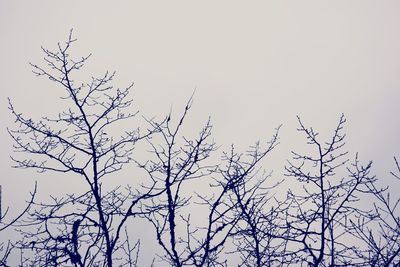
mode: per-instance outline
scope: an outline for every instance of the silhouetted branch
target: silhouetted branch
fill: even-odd
[[[344,115],[342,115],[330,141],[322,143],[317,139],[318,133],[311,128],[306,127],[298,117],[300,127],[298,131],[305,134],[308,144],[314,147],[315,153],[311,156],[293,152],[293,160],[288,162],[286,169],[286,176],[296,178],[298,182],[302,184],[302,191],[289,189],[287,198],[288,202],[288,211],[286,220],[288,233],[286,237],[291,246],[292,253],[297,255],[294,261],[305,262],[314,266],[324,265],[334,266],[354,263],[351,252],[357,248],[345,241],[349,234],[347,226],[349,218],[363,212],[354,204],[359,201],[361,194],[370,193],[368,185],[376,181],[375,177],[370,176],[371,162],[364,166],[360,166],[357,154],[354,161],[347,169],[347,178],[341,169],[348,161],[345,157],[348,153],[341,151],[345,144],[345,136],[342,132],[345,121]]]
[[[74,74],[82,68],[90,56],[83,57],[77,60],[72,59],[69,54],[69,49],[75,41],[71,31],[66,44],[58,44],[57,50],[53,51],[43,48],[47,68],[32,64],[35,75],[46,77],[60,86],[64,91],[63,101],[68,101],[69,107],[58,114],[55,118],[43,117],[39,121],[35,121],[17,112],[10,101],[9,108],[18,126],[16,130],[7,129],[14,142],[15,151],[30,155],[28,159],[13,158],[16,168],[26,168],[35,169],[40,172],[48,171],[64,173],[75,173],[87,182],[87,192],[79,196],[71,194],[64,198],[53,198],[53,204],[35,203],[37,209],[31,214],[32,220],[25,223],[30,226],[36,226],[36,230],[23,230],[24,240],[19,244],[21,248],[35,250],[35,264],[60,264],[69,262],[77,266],[95,266],[102,262],[111,267],[114,261],[113,254],[122,249],[124,242],[120,242],[121,232],[129,217],[142,213],[139,208],[140,202],[150,196],[151,187],[143,192],[138,189],[116,187],[109,191],[102,190],[101,180],[106,176],[122,169],[124,165],[132,161],[132,151],[137,142],[150,136],[155,130],[149,130],[142,134],[138,129],[126,131],[118,137],[111,135],[112,126],[123,120],[134,117],[136,113],[128,113],[124,111],[131,106],[132,102],[128,95],[132,85],[122,89],[115,89],[111,84],[115,74],[107,72],[99,78],[92,77],[90,83],[79,83],[74,80]]]
[[[356,220],[351,222],[352,224],[354,235],[362,241],[367,247],[366,252],[360,254],[360,257],[364,259],[365,262],[371,266],[397,266],[400,262],[400,218],[399,209],[400,197],[393,197],[388,187],[384,188],[380,188],[374,183],[370,183],[368,187],[375,201],[373,210],[366,216],[359,216]],[[397,159],[395,159],[396,172],[390,172],[397,180],[399,176],[400,168]]]

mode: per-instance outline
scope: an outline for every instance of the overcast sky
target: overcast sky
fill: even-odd
[[[17,109],[27,115],[37,116],[58,110],[54,101],[62,92],[49,81],[33,77],[28,62],[42,63],[41,45],[53,49],[58,41],[65,41],[71,27],[77,40],[74,50],[74,57],[93,53],[86,76],[101,74],[107,69],[117,71],[116,85],[123,87],[134,81],[133,96],[142,115],[161,117],[171,109],[178,112],[195,89],[194,104],[189,123],[190,128],[197,129],[211,116],[214,127],[215,140],[224,146],[235,143],[243,147],[256,141],[269,138],[277,125],[283,124],[281,139],[282,148],[277,151],[277,157],[288,158],[290,149],[296,149],[296,143],[302,140],[296,132],[296,115],[300,115],[305,123],[325,134],[334,128],[340,114],[344,112],[348,120],[346,128],[348,149],[353,154],[359,151],[363,160],[374,160],[376,174],[385,175],[394,167],[392,159],[394,155],[400,156],[400,74],[400,1],[349,1],[102,1],[0,1],[0,68],[1,78],[0,101],[1,117],[0,121],[1,175],[5,204],[23,199],[39,175],[31,171],[12,170],[9,156],[13,151],[5,127],[13,127],[12,117],[7,109],[7,96],[12,99]],[[49,190],[59,182],[41,186]],[[284,167],[283,163],[273,168],[279,171]]]

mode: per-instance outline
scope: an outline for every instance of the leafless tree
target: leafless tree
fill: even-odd
[[[210,242],[213,236],[217,234],[214,229],[210,228],[217,222],[210,213],[209,224],[207,229],[208,241],[193,240],[200,245],[192,249],[192,233],[199,229],[192,230],[190,223],[190,216],[184,217],[180,213],[181,208],[190,204],[191,196],[185,196],[184,190],[185,184],[194,179],[199,179],[210,174],[215,172],[216,166],[203,163],[216,148],[214,143],[209,141],[211,133],[211,124],[208,122],[201,131],[197,139],[192,140],[185,137],[181,137],[181,131],[186,117],[191,105],[192,100],[190,99],[185,108],[184,112],[174,127],[170,114],[166,120],[166,124],[158,124],[151,121],[152,126],[158,130],[160,137],[160,144],[154,144],[154,141],[149,141],[152,153],[155,155],[154,159],[148,161],[143,164],[139,164],[141,168],[147,171],[152,180],[157,181],[157,188],[160,193],[158,199],[153,199],[147,208],[152,213],[147,218],[151,222],[155,229],[158,242],[161,246],[166,254],[163,258],[173,266],[185,266],[189,265],[202,266],[209,258],[211,253],[217,249],[218,245],[211,247]],[[182,237],[177,229],[184,223],[187,228],[186,237]],[[225,222],[223,228],[228,226]]]
[[[237,252],[241,255],[241,261],[240,266],[271,266],[274,262],[280,258],[284,243],[279,237],[279,227],[276,226],[281,203],[275,196],[277,186],[280,182],[268,183],[271,177],[271,173],[267,173],[259,168],[259,162],[269,154],[278,144],[278,128],[272,139],[268,143],[266,148],[262,148],[259,142],[244,154],[238,154],[234,152],[233,147],[230,154],[225,154],[225,158],[228,163],[223,174],[226,180],[230,181],[233,193],[230,201],[235,207],[236,216],[239,220],[232,235],[234,244]]]
[[[121,241],[128,218],[135,214],[135,207],[148,196],[151,186],[144,193],[137,189],[117,187],[109,190],[103,189],[102,182],[108,176],[120,170],[126,164],[132,161],[132,153],[134,145],[151,134],[151,129],[142,133],[137,129],[122,132],[119,136],[115,134],[115,128],[120,122],[134,117],[136,113],[126,112],[133,102],[128,96],[131,85],[123,89],[116,89],[111,84],[115,74],[107,72],[99,78],[93,78],[87,83],[80,83],[73,78],[83,67],[91,55],[76,60],[70,57],[69,53],[71,46],[75,41],[71,32],[65,44],[59,44],[55,51],[42,48],[47,67],[31,64],[36,75],[47,78],[64,91],[63,99],[69,105],[54,118],[46,117],[36,121],[17,112],[10,100],[9,108],[19,128],[7,130],[14,141],[14,150],[20,154],[28,154],[28,158],[13,157],[15,167],[35,169],[39,172],[73,173],[86,181],[87,189],[85,193],[79,195],[72,193],[61,198],[53,197],[51,202],[41,203],[35,202],[35,208],[26,224],[31,227],[23,229],[24,238],[20,244],[21,247],[33,250],[35,266],[56,266],[60,264],[68,264],[76,266],[112,266],[117,259],[115,255],[121,251],[125,243]]]
[[[369,188],[372,194],[371,197],[375,200],[372,207],[374,207],[368,216],[358,216],[356,220],[351,221],[353,228],[354,235],[366,245],[366,250],[359,253],[359,256],[364,259],[368,266],[398,266],[400,263],[400,214],[399,209],[400,199],[396,193],[388,187],[382,188],[375,183],[369,184]],[[400,167],[396,157],[395,159],[396,171],[390,173],[397,181],[400,180]],[[390,193],[395,193],[394,196]]]
[[[238,221],[242,219],[243,210],[248,211],[245,203],[238,203],[237,198],[245,202],[251,193],[244,185],[246,181],[253,178],[258,172],[258,166],[262,159],[276,146],[278,138],[276,133],[266,149],[262,148],[259,143],[247,152],[248,160],[243,160],[241,155],[236,154],[233,150],[229,153],[224,153],[220,163],[210,165],[208,160],[216,149],[215,143],[210,141],[211,127],[209,120],[195,140],[182,136],[181,131],[188,112],[191,106],[191,99],[186,106],[183,114],[174,125],[170,114],[166,120],[167,124],[151,124],[157,130],[163,142],[155,144],[153,137],[150,143],[155,159],[139,165],[145,169],[151,178],[159,183],[160,197],[153,199],[147,210],[153,211],[148,218],[155,228],[157,239],[165,253],[163,259],[173,266],[223,266],[227,264],[221,255],[227,239],[235,235],[235,231]],[[184,190],[188,184],[199,180],[209,183],[209,195],[197,193],[193,195]],[[182,211],[188,205],[190,210],[205,208],[204,215],[207,219],[202,226],[194,224],[189,213]],[[256,183],[251,191],[261,184]]]
[[[286,221],[288,231],[285,235],[291,249],[285,256],[285,263],[304,262],[312,266],[346,266],[357,263],[357,258],[353,251],[358,251],[357,244],[351,244],[351,236],[348,232],[349,219],[355,214],[365,214],[363,210],[356,205],[362,195],[366,193],[372,193],[368,189],[368,185],[375,182],[376,178],[370,175],[371,161],[365,166],[360,165],[357,155],[352,163],[348,166],[347,151],[343,151],[345,143],[345,135],[342,130],[346,120],[342,114],[331,139],[323,144],[318,138],[318,133],[312,128],[307,128],[298,117],[299,132],[303,133],[307,139],[307,143],[314,148],[314,152],[304,154],[292,152],[293,158],[286,167],[286,176],[296,178],[299,184],[298,188],[289,189],[287,198],[288,206]]]
[[[212,127],[209,119],[194,138],[187,137],[183,131],[192,102],[192,97],[187,103],[181,116],[174,118],[172,112],[162,121],[148,120],[149,128],[142,133],[139,128],[116,134],[118,124],[135,116],[137,112],[129,113],[133,101],[128,96],[132,85],[120,90],[111,86],[115,73],[107,72],[99,78],[92,78],[87,84],[75,80],[91,55],[75,60],[69,56],[71,45],[76,41],[71,32],[66,43],[58,45],[55,51],[43,48],[46,67],[31,64],[35,75],[47,78],[63,90],[62,102],[67,105],[55,117],[45,116],[37,121],[19,113],[9,100],[9,108],[15,119],[16,129],[8,129],[18,156],[13,156],[16,168],[25,168],[62,174],[72,174],[84,181],[86,188],[80,193],[72,192],[43,201],[35,200],[36,186],[26,209],[16,218],[6,223],[2,214],[0,232],[20,221],[23,215],[27,215],[18,229],[22,236],[21,241],[16,244],[3,245],[3,257],[0,261],[5,266],[12,247],[18,247],[26,253],[20,265],[37,266],[137,266],[141,242],[128,234],[128,222],[138,217],[146,220],[155,232],[156,239],[162,250],[161,259],[172,266],[228,266],[227,256],[234,254],[239,257],[238,266],[285,266],[294,265],[325,266],[387,266],[400,265],[400,233],[398,207],[400,199],[391,197],[388,188],[377,187],[377,178],[370,174],[372,163],[360,164],[357,153],[353,161],[349,161],[343,130],[346,120],[342,114],[330,140],[322,142],[313,128],[306,127],[300,119],[298,131],[305,136],[312,150],[304,153],[292,152],[292,158],[285,167],[285,179],[276,182],[263,167],[262,162],[279,143],[278,128],[269,142],[255,144],[242,154],[233,149],[218,156],[218,148],[212,138]],[[148,179],[133,185],[110,187],[103,186],[105,180],[131,162],[138,165]],[[149,146],[149,153],[139,160],[133,157],[133,150],[139,141]],[[368,209],[359,205],[363,197],[375,200],[373,209]],[[391,175],[400,180],[400,166],[395,157],[397,171]],[[279,194],[281,186],[288,185],[287,194]],[[194,219],[197,210],[203,214],[204,220]],[[197,185],[207,188],[206,192],[197,191]]]

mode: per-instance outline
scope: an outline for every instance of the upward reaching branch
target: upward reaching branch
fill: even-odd
[[[88,191],[79,197],[71,193],[67,198],[55,199],[53,205],[37,203],[39,209],[32,213],[33,219],[32,224],[38,225],[37,232],[28,232],[24,234],[30,243],[21,243],[22,247],[30,247],[36,250],[38,262],[45,262],[49,260],[55,264],[69,261],[73,264],[81,266],[95,265],[99,263],[99,255],[103,255],[105,265],[112,267],[114,258],[113,254],[122,247],[123,242],[119,242],[121,230],[129,217],[135,214],[134,208],[142,200],[149,197],[149,189],[142,193],[138,190],[122,192],[119,187],[108,191],[102,190],[102,178],[119,170],[126,164],[132,161],[133,146],[140,140],[146,138],[155,131],[149,130],[143,133],[136,129],[124,131],[118,135],[114,134],[120,121],[134,117],[136,113],[125,112],[133,102],[128,97],[132,84],[123,89],[115,88],[111,84],[115,74],[107,72],[99,78],[94,77],[87,83],[78,83],[74,77],[85,65],[90,55],[76,60],[70,57],[70,49],[75,40],[71,32],[66,43],[58,45],[55,51],[42,48],[48,68],[32,64],[33,72],[38,76],[46,77],[63,89],[62,101],[67,103],[67,108],[61,111],[53,118],[46,116],[37,121],[18,113],[10,101],[9,108],[18,126],[17,130],[7,129],[14,142],[15,151],[31,155],[27,159],[13,158],[16,168],[32,168],[39,171],[68,172],[74,173],[86,181]],[[47,227],[42,231],[41,225],[58,225],[59,231],[54,232],[53,227]],[[73,205],[72,212],[67,210]]]
[[[345,158],[347,152],[343,151],[345,135],[342,131],[346,120],[342,114],[329,142],[322,143],[317,139],[318,133],[311,128],[307,128],[298,117],[299,131],[305,134],[307,141],[314,149],[315,154],[309,155],[292,152],[293,158],[286,167],[287,176],[296,178],[302,185],[303,190],[289,189],[287,200],[288,204],[287,223],[287,240],[293,244],[292,254],[296,255],[297,261],[305,261],[313,266],[346,264],[352,259],[351,250],[355,248],[343,241],[348,233],[346,226],[348,218],[358,212],[362,212],[354,204],[370,183],[374,182],[375,178],[369,175],[371,162],[364,166],[360,166],[357,155],[353,164],[347,168],[347,178],[343,178],[344,174],[341,167],[346,165],[349,160]]]

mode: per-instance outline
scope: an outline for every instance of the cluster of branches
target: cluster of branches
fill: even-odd
[[[8,131],[14,142],[15,151],[33,155],[30,159],[13,158],[16,167],[35,169],[41,172],[48,171],[62,173],[72,173],[82,178],[86,183],[86,192],[79,195],[73,193],[61,198],[54,197],[51,203],[34,203],[36,208],[30,215],[25,224],[30,226],[29,231],[23,230],[23,239],[19,244],[21,248],[30,248],[35,256],[32,264],[39,266],[55,265],[69,262],[77,266],[97,266],[102,262],[108,266],[113,266],[113,254],[123,249],[126,243],[121,241],[128,218],[137,214],[136,207],[149,196],[151,189],[143,191],[137,189],[117,187],[109,191],[102,189],[102,181],[108,176],[118,171],[126,164],[132,161],[132,152],[135,144],[151,135],[155,130],[149,129],[142,133],[137,129],[125,131],[118,137],[112,134],[113,126],[124,120],[134,117],[136,113],[126,113],[127,108],[133,103],[127,96],[132,85],[122,89],[116,89],[110,84],[115,74],[107,72],[99,78],[94,77],[87,83],[78,83],[74,79],[75,72],[80,70],[88,60],[89,56],[74,60],[68,55],[70,47],[75,41],[71,33],[65,45],[58,44],[58,49],[54,52],[43,48],[48,69],[32,64],[35,75],[45,77],[57,84],[64,90],[63,100],[69,101],[68,109],[60,112],[56,118],[44,117],[37,122],[17,112],[10,101],[9,108],[14,116],[18,129]]]
[[[0,185],[0,232],[5,232],[9,228],[17,224],[22,217],[28,212],[32,205],[37,191],[37,184],[35,181],[35,185],[33,190],[30,194],[31,196],[24,210],[20,212],[17,216],[10,218],[9,214],[10,210],[8,206],[3,214],[2,210],[2,204],[1,200],[2,196],[2,188]],[[15,245],[9,240],[8,242],[0,241],[0,266],[8,266],[7,261]]]
[[[8,129],[16,151],[28,156],[21,158],[13,157],[15,167],[62,173],[70,173],[84,180],[87,188],[80,194],[72,192],[61,197],[53,197],[48,202],[31,201],[16,229],[21,235],[20,241],[6,249],[8,256],[12,247],[26,251],[21,266],[137,266],[140,249],[140,240],[128,234],[128,228],[139,219],[144,219],[153,231],[160,248],[158,259],[172,266],[227,266],[233,262],[239,266],[287,266],[296,264],[315,266],[391,266],[400,263],[399,214],[397,208],[400,200],[391,198],[389,188],[379,188],[376,176],[371,175],[372,163],[360,164],[357,154],[350,162],[343,131],[346,120],[342,114],[330,140],[324,142],[319,140],[317,131],[303,124],[298,117],[299,130],[313,151],[304,153],[294,152],[285,169],[285,179],[278,180],[263,168],[263,163],[279,143],[279,126],[269,141],[256,143],[243,152],[238,152],[234,147],[218,156],[218,148],[212,139],[212,126],[209,120],[201,129],[197,137],[189,138],[183,132],[192,100],[188,101],[181,116],[176,119],[172,113],[160,121],[147,120],[147,130],[134,129],[125,131],[119,135],[114,134],[120,121],[133,118],[138,112],[128,113],[133,101],[127,97],[131,86],[117,90],[111,84],[114,74],[107,72],[99,78],[93,78],[87,83],[78,83],[73,77],[85,64],[89,56],[74,60],[69,55],[70,46],[75,42],[71,33],[65,44],[59,44],[55,51],[43,49],[47,68],[32,64],[34,74],[48,78],[64,90],[63,101],[68,101],[68,108],[53,118],[45,117],[37,121],[18,113],[10,101],[9,107],[17,125],[16,129]],[[143,174],[136,186],[118,186],[110,188],[104,187],[102,182],[116,174],[127,164],[136,164]],[[139,141],[149,148],[146,160],[134,158],[133,150]],[[400,180],[400,167],[396,159],[397,171],[391,174]],[[374,204],[365,208],[362,199]]]

